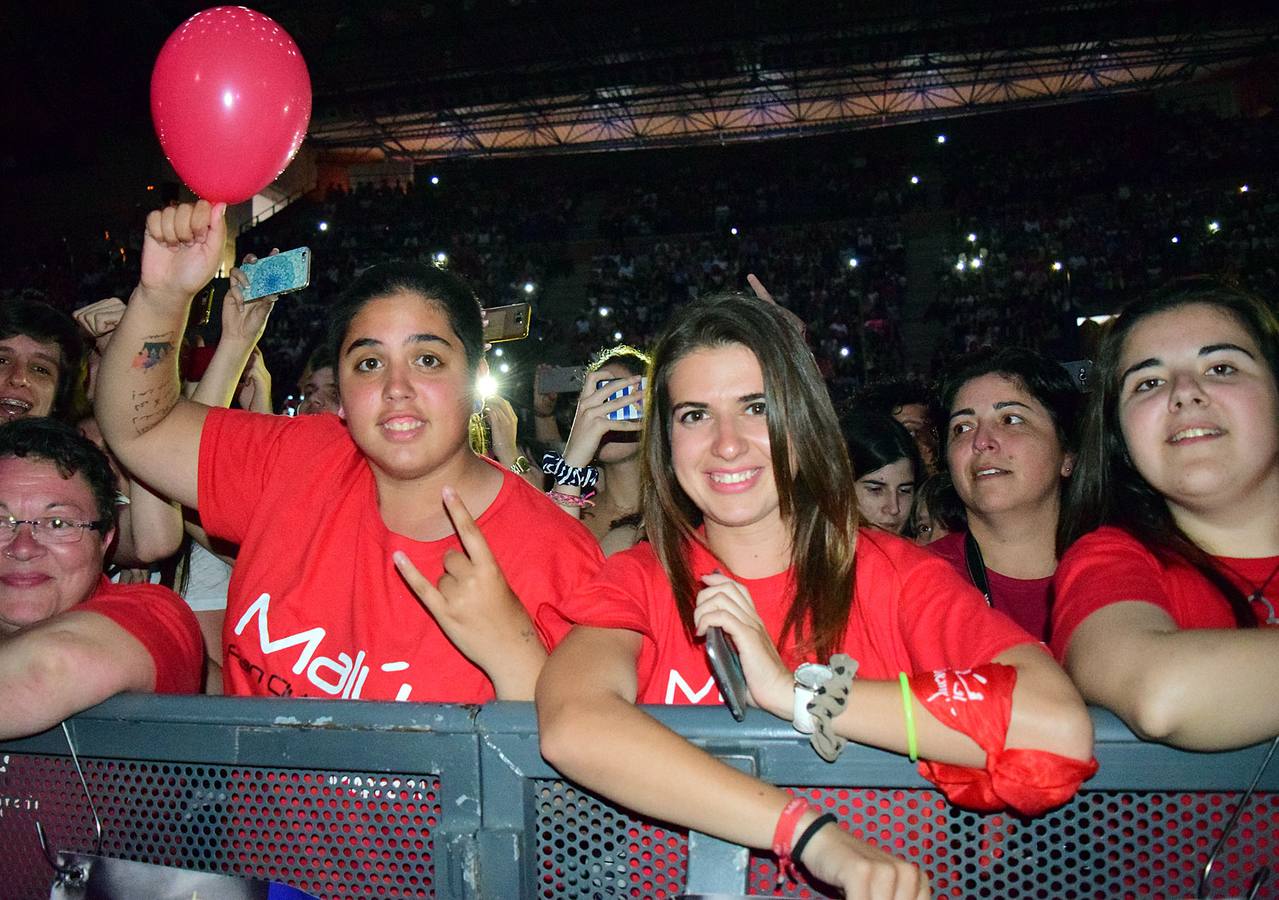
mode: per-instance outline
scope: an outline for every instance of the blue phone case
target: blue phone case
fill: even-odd
[[[642,419],[642,404],[633,403],[605,415],[607,419],[613,421],[636,421]],[[607,400],[611,401],[633,393],[637,390],[637,386],[631,385],[609,395]],[[643,378],[638,386],[640,390],[646,388],[646,378]],[[601,382],[597,387],[607,382]]]
[[[254,263],[241,266],[242,270],[249,279],[249,285],[244,291],[244,299],[248,301],[271,295],[277,295],[303,289],[309,285],[311,270],[311,257],[309,248],[302,247],[261,259]]]

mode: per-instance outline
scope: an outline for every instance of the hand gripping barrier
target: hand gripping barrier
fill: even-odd
[[[497,703],[478,708],[461,706],[134,695],[119,697],[70,720],[70,731],[104,825],[103,855],[283,881],[325,898],[659,898],[699,892],[821,897],[807,886],[790,884],[774,892],[776,866],[770,857],[628,814],[565,781],[540,758],[531,704]],[[968,813],[949,806],[903,758],[850,744],[836,765],[824,764],[789,726],[754,710],[739,724],[723,708],[656,708],[657,717],[727,761],[790,789],[836,815],[844,825],[925,867],[937,898],[1132,898],[1194,896],[1201,871],[1265,753],[1264,745],[1228,753],[1189,753],[1140,742],[1110,714],[1093,710],[1101,771],[1070,804],[1034,820]],[[0,744],[0,896],[7,900],[47,899],[52,874],[38,846],[34,822],[42,821],[54,849],[92,851],[93,820],[60,728],[27,739]],[[1267,771],[1212,868],[1210,896],[1243,896],[1260,867],[1279,864],[1279,759]],[[1279,898],[1279,875],[1272,875],[1257,896]],[[651,777],[664,777],[656,760]]]

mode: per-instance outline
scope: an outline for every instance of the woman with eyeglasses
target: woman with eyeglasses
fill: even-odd
[[[1058,569],[1051,647],[1089,701],[1111,708],[1141,736],[1190,749],[1213,750],[1244,746],[1279,734],[1279,614],[1279,323],[1271,307],[1256,297],[1206,278],[1181,281],[1124,309],[1101,340],[1077,473],[1066,505],[1072,542]]]

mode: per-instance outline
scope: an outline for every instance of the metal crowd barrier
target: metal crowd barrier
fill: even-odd
[[[283,881],[323,898],[663,898],[695,893],[821,897],[802,884],[775,889],[776,866],[770,857],[630,814],[565,781],[539,757],[534,712],[529,704],[466,706],[132,695],[120,697],[69,720],[69,731],[105,830],[101,855]],[[950,806],[902,758],[851,744],[836,764],[825,764],[787,725],[755,710],[738,724],[723,709],[664,707],[656,716],[712,752],[833,812],[843,824],[923,866],[938,898],[1194,897],[1201,872],[1265,755],[1266,746],[1215,754],[1188,753],[1140,742],[1112,715],[1094,710],[1100,773],[1065,807],[1033,820],[965,812]],[[93,819],[61,728],[0,746],[0,897],[11,900],[47,899],[53,874],[38,846],[35,823],[42,822],[54,850],[94,851]],[[1274,760],[1218,853],[1207,885],[1211,896],[1245,896],[1263,867],[1279,867],[1279,761]],[[1279,898],[1279,875],[1271,875],[1255,896]],[[651,778],[662,779],[661,760],[652,760]]]

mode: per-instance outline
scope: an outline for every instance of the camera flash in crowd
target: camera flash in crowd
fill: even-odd
[[[921,182],[917,175],[912,175],[910,178],[910,183],[913,185],[917,185]]]
[[[448,263],[448,256],[446,252],[442,251],[437,251],[434,255],[434,261],[438,267]]]
[[[947,140],[947,136],[944,134],[938,134],[936,137],[936,143],[940,145],[945,144]]]
[[[477,377],[476,387],[481,399],[484,400],[497,394],[499,387],[497,379],[491,374],[486,373]]]
[[[524,293],[529,294],[533,294],[536,288],[535,283],[531,282],[524,282],[523,289]]]
[[[329,226],[326,221],[320,221],[317,227],[320,232],[327,232]]]
[[[859,265],[859,260],[855,257],[850,257],[848,263],[849,268],[856,269]]]

